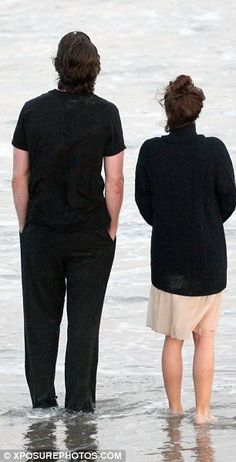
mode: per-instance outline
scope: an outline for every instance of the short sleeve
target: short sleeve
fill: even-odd
[[[112,156],[117,154],[122,151],[126,148],[124,141],[123,132],[119,112],[116,106],[113,106],[113,108],[112,113],[108,116],[110,117],[109,122],[109,133],[107,139],[106,147],[105,151],[104,156]]]
[[[27,151],[28,149],[26,140],[25,125],[25,106],[23,106],[19,115],[19,116],[14,132],[12,140],[12,145],[16,147],[17,148]]]

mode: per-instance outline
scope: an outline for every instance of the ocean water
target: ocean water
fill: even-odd
[[[1,234],[0,245],[1,320],[0,333],[0,450],[55,449],[93,448],[99,450],[125,450],[127,462],[190,462],[234,462],[236,458],[236,377],[235,362],[236,340],[236,214],[225,225],[228,250],[228,285],[225,295],[220,323],[216,339],[216,356],[215,379],[212,400],[212,411],[218,418],[217,424],[200,428],[193,425],[194,397],[191,369],[193,347],[191,339],[186,342],[184,349],[183,401],[186,412],[183,418],[170,418],[166,411],[167,405],[161,376],[160,361],[163,338],[145,326],[146,311],[150,280],[149,255],[150,228],[141,220],[134,202],[134,170],[140,145],[147,138],[164,133],[165,117],[158,101],[165,85],[180,73],[190,74],[206,95],[205,107],[197,125],[198,132],[223,138],[236,166],[236,143],[235,139],[236,117],[236,42],[235,25],[236,5],[233,0],[222,2],[218,0],[190,2],[186,0],[155,1],[81,0],[59,1],[2,0],[0,8],[0,111],[1,115],[0,136],[0,230]],[[56,385],[60,405],[57,411],[32,410],[24,374],[23,325],[21,293],[18,229],[11,194],[12,156],[11,137],[21,107],[25,101],[56,86],[56,77],[51,62],[61,35],[72,30],[84,30],[97,45],[102,61],[102,71],[96,86],[96,93],[116,103],[120,109],[127,147],[125,165],[125,196],[117,242],[117,253],[107,292],[101,327],[96,414],[84,416],[68,416],[63,410],[64,390],[63,370],[66,333],[66,318],[63,319],[57,370]]]

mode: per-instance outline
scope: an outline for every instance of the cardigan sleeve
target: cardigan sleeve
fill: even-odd
[[[218,145],[220,149],[218,149],[216,165],[216,174],[215,181],[216,193],[220,209],[223,222],[224,222],[231,216],[235,209],[236,205],[236,193],[235,178],[233,166],[232,162],[226,147],[222,141],[217,140],[221,142]]]
[[[148,151],[147,142],[144,142],[140,150],[136,167],[135,182],[135,200],[141,215],[148,224],[151,225],[153,224],[152,195],[151,197],[150,171],[148,168],[147,157]]]

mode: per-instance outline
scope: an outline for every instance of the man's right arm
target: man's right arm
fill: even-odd
[[[24,228],[27,209],[29,198],[28,188],[29,166],[29,157],[28,152],[18,148],[14,147],[13,156],[13,166],[12,187],[14,202],[18,218],[19,226],[20,233]]]

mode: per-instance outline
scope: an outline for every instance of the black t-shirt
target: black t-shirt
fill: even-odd
[[[114,156],[125,149],[122,128],[118,109],[114,104],[92,93],[85,95],[68,93],[54,89],[25,103],[20,113],[11,143],[16,147],[29,152],[29,164],[30,168],[29,181],[29,200],[26,219],[26,223],[36,223],[69,230],[74,227],[102,228],[108,226],[110,218],[106,205],[104,195],[104,182],[101,173],[104,156]]]

